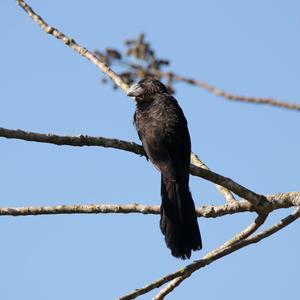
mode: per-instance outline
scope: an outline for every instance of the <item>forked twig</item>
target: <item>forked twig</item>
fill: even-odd
[[[217,185],[215,185],[218,191],[224,196],[225,200],[229,203],[236,201],[233,194],[228,189],[216,184]],[[210,170],[208,166],[203,162],[200,159],[195,153],[192,153],[191,156],[191,163],[198,167],[203,168],[207,170]]]
[[[165,284],[176,278],[186,275],[191,274],[195,271],[199,269],[204,267],[209,264],[246,246],[256,243],[269,236],[275,233],[288,225],[300,217],[300,210],[298,207],[292,214],[285,218],[281,220],[277,223],[269,228],[257,234],[252,237],[249,237],[233,244],[223,247],[227,242],[223,245],[209,253],[201,259],[196,261],[177,271],[173,273],[167,275],[151,283],[124,296],[119,298],[119,300],[126,300],[133,299]]]

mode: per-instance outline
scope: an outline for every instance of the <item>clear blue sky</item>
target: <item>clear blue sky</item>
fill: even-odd
[[[33,8],[50,23],[88,48],[122,47],[123,40],[144,32],[161,57],[170,58],[172,69],[180,74],[204,80],[229,91],[245,95],[268,96],[300,104],[299,76],[300,30],[300,2],[295,0],[208,1],[59,1],[29,1]],[[0,217],[1,247],[0,289],[2,300],[34,299],[113,299],[179,268],[187,263],[173,258],[166,247],[159,229],[159,218],[155,216],[127,215],[64,215],[31,217]],[[73,135],[84,134],[118,138],[138,142],[138,137],[132,125],[133,103],[121,92],[100,84],[100,72],[95,66],[52,37],[47,35],[12,1],[5,0],[0,3],[1,52],[0,126],[41,132]],[[235,180],[259,193],[274,193],[300,190],[299,160],[300,146],[299,131],[300,113],[276,108],[228,102],[197,88],[178,83],[176,95],[188,119],[194,151],[214,170]],[[145,159],[122,151],[90,147],[80,148],[33,143],[1,138],[0,206],[15,206],[101,203],[130,203],[159,204],[159,174]],[[279,233],[256,245],[244,249],[212,264],[194,275],[173,292],[169,299],[241,299],[296,299],[299,278],[300,222],[296,222]],[[197,259],[238,232],[255,217],[251,213],[221,218],[199,220],[205,248],[192,256]],[[223,200],[211,184],[198,178],[191,178],[191,189],[197,205],[222,204]],[[267,225],[286,215],[289,211],[283,210],[273,215]],[[149,295],[140,299],[151,299]]]

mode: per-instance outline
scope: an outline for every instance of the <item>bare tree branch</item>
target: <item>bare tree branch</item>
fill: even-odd
[[[135,203],[131,204],[88,204],[68,205],[46,206],[13,207],[6,207],[0,208],[0,216],[22,216],[68,214],[98,214],[117,213],[126,214],[131,213],[154,214],[160,214],[160,207],[157,205],[143,205]],[[217,206],[209,205],[211,206],[204,206],[196,208],[196,210],[198,217],[212,218],[244,212],[255,212],[255,207],[251,205],[248,201],[239,201],[239,202]],[[294,203],[285,203],[285,207],[292,207]],[[282,207],[278,207],[277,209]]]
[[[20,216],[41,215],[64,214],[94,214],[119,213],[126,214],[131,213],[154,214],[159,214],[159,205],[143,205],[135,203],[131,204],[88,204],[68,205],[46,206],[16,207],[6,207],[0,208],[0,216]],[[244,212],[258,212],[260,209],[256,207],[246,200],[241,200],[221,205],[211,205],[198,207],[196,210],[198,217],[212,218]],[[300,206],[300,192],[292,192],[288,193],[283,193],[265,196],[268,201],[263,210],[265,214],[272,212],[274,210],[285,208],[296,207]]]
[[[8,207],[0,208],[0,216],[28,216],[47,215],[70,214],[106,214],[110,213],[119,214],[138,213],[147,214],[159,214],[159,206],[153,205],[143,205],[135,203],[130,204],[90,204],[68,205],[46,206],[15,207]]]
[[[85,48],[77,44],[73,38],[68,37],[57,29],[49,25],[37,14],[33,10],[25,1],[21,0],[16,0],[17,3],[46,33],[52,35],[59,40],[61,40],[64,44],[68,46],[81,55],[89,60],[94,64],[114,82],[118,86],[126,92],[128,88],[128,84],[124,83],[120,76],[112,70],[104,63],[99,60],[96,55]]]
[[[300,104],[292,103],[285,102],[276,100],[272,98],[262,97],[255,97],[243,96],[230,93],[223,90],[217,87],[200,80],[193,79],[178,75],[172,73],[172,79],[178,81],[184,82],[193,85],[197,86],[208,91],[216,96],[222,97],[228,100],[242,102],[258,104],[264,104],[282,108],[300,111]],[[161,72],[161,76],[168,77],[171,75],[166,72]]]
[[[144,156],[145,154],[143,147],[133,142],[130,142],[118,139],[113,139],[101,137],[93,137],[85,135],[73,136],[63,136],[52,134],[44,134],[26,131],[18,129],[17,130],[9,129],[4,128],[0,127],[0,137],[3,137],[11,139],[19,139],[34,142],[49,143],[57,145],[80,146],[78,147],[87,146],[99,146],[109,148],[113,148],[127,151],[132,152],[136,154]],[[221,194],[223,194],[227,202],[234,201],[234,198],[230,191],[222,186],[216,185]],[[191,161],[197,166],[209,170],[209,168],[200,160],[196,154],[192,153],[191,156]]]
[[[0,128],[0,137],[20,139],[28,141],[32,141],[55,144],[58,145],[87,146],[98,146],[114,148],[132,152],[141,155],[145,155],[142,146],[134,143],[121,140],[104,138],[102,137],[91,137],[82,135],[77,137],[73,136],[62,136],[50,134],[43,134],[31,132],[27,132],[22,130],[13,130],[2,128]],[[232,191],[239,196],[246,199],[256,206],[259,204],[262,205],[267,201],[264,197],[253,192],[230,179],[204,168],[195,166],[191,164],[190,169],[190,174],[203,178]],[[195,157],[193,154],[191,158]]]
[[[195,176],[198,176],[202,178],[212,182],[218,185],[222,186],[231,191],[237,195],[249,201],[254,205],[258,207],[260,206],[263,210],[265,204],[266,204],[267,200],[264,196],[257,194],[254,192],[250,190],[235,182],[231,179],[218,174],[210,170],[205,169],[197,167],[193,165],[190,165],[190,173]]]
[[[191,274],[185,274],[181,276],[174,279],[168,283],[168,285],[161,289],[158,294],[154,297],[153,296],[152,300],[161,300],[165,298],[165,296],[166,296],[172,292],[177,286],[179,286],[181,282],[183,282],[186,278],[190,277]]]
[[[97,146],[109,148],[113,148],[130,152],[140,155],[146,155],[142,146],[135,143],[117,139],[113,139],[101,137],[94,137],[85,135],[73,136],[63,136],[52,134],[45,134],[25,131],[18,129],[17,130],[7,129],[0,127],[0,137],[12,139],[17,139],[34,142],[47,143],[58,145],[79,146],[79,147],[88,146]]]
[[[280,230],[290,224],[294,221],[300,217],[300,210],[298,207],[292,214],[285,218],[281,220],[276,224],[262,232],[257,234],[252,237],[249,237],[224,248],[221,246],[204,256],[202,259],[198,260],[175,272],[167,275],[149,284],[126,295],[119,298],[119,300],[126,300],[133,299],[161,286],[170,281],[178,277],[185,276],[189,276],[198,269],[202,268],[211,263],[242,248],[252,244],[256,243]]]

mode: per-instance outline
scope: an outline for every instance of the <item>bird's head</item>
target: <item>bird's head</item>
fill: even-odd
[[[131,97],[135,97],[136,100],[140,100],[151,97],[152,96],[158,93],[168,93],[167,89],[163,83],[162,83],[158,80],[151,78],[145,78],[134,84],[130,86],[129,90],[127,92],[127,96]]]

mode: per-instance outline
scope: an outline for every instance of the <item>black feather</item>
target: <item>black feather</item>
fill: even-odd
[[[130,95],[134,95],[136,100],[136,109],[134,117],[134,121],[139,137],[141,140],[146,153],[150,160],[161,173],[161,196],[162,198],[160,228],[165,237],[166,244],[171,250],[173,256],[183,258],[181,259],[190,258],[192,251],[201,249],[202,245],[194,203],[189,188],[189,171],[191,148],[191,143],[186,119],[182,111],[175,98],[168,94],[166,88],[161,82],[151,79],[144,79],[130,89]]]

